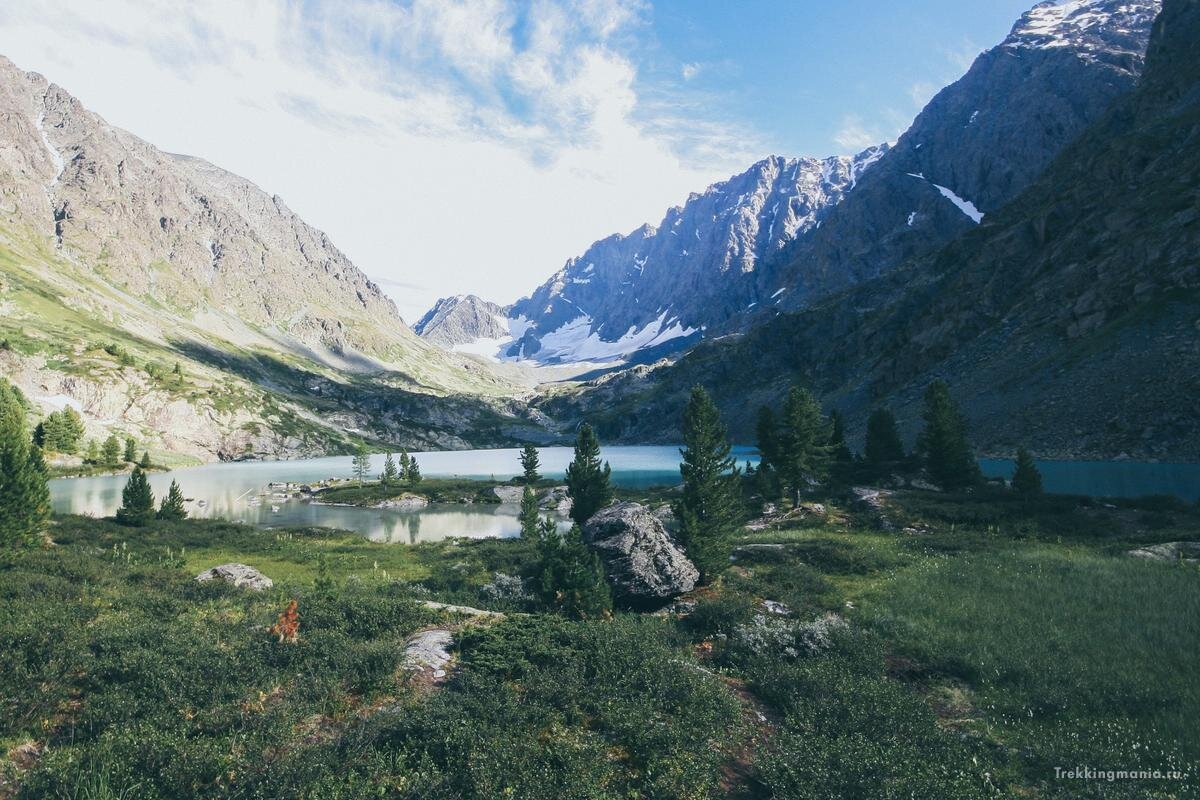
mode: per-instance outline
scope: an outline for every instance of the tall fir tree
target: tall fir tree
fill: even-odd
[[[868,418],[864,456],[865,460],[873,475],[880,475],[904,461],[906,457],[903,445],[894,415],[886,408],[881,407],[874,410]]]
[[[86,448],[84,457],[86,462],[93,464],[99,463],[100,458],[100,448],[98,442],[94,439],[89,439]]]
[[[597,511],[608,504],[613,496],[610,482],[611,470],[608,462],[600,462],[600,444],[590,425],[584,422],[579,429],[574,450],[574,457],[566,471],[566,481],[568,493],[572,500],[571,517],[577,524],[582,525]]]
[[[413,458],[410,455],[407,450],[402,450],[399,465],[400,477],[401,481],[407,483],[409,479]]]
[[[120,457],[121,455],[119,439],[114,435],[110,435],[104,442],[102,448],[102,456],[104,465],[113,468],[120,466]]]
[[[0,379],[0,548],[21,546],[34,542],[47,526],[50,515],[49,497],[45,464],[40,449],[34,443],[25,422],[25,409],[19,393],[6,381]]]
[[[523,479],[526,484],[536,484],[541,478],[539,472],[540,460],[537,448],[531,444],[526,444],[523,448],[520,457],[520,461],[523,471]]]
[[[410,457],[406,480],[409,485],[414,487],[421,483],[422,477],[419,465],[415,457]]]
[[[794,503],[798,504],[803,490],[811,483],[821,482],[827,476],[830,457],[829,427],[816,400],[808,390],[800,387],[792,387],[785,403],[778,458],[778,469],[782,480],[790,488]]]
[[[948,385],[938,378],[929,385],[924,396],[924,428],[918,440],[918,448],[929,476],[934,483],[944,490],[960,490],[976,485],[981,479],[981,474],[967,439],[965,421],[951,397]]]
[[[140,467],[135,466],[123,490],[122,497],[122,504],[116,512],[116,521],[122,524],[133,526],[142,526],[148,523],[155,515],[154,506],[154,497],[145,474]]]
[[[1030,453],[1023,447],[1018,449],[1014,473],[1011,482],[1012,491],[1024,498],[1030,498],[1038,496],[1043,493],[1042,477]]]
[[[538,536],[539,516],[539,508],[536,493],[528,483],[523,489],[519,515],[521,538],[530,541],[536,541]]]
[[[683,446],[680,468],[683,481],[682,497],[672,506],[679,523],[678,539],[700,573],[701,582],[708,583],[728,565],[730,542],[741,520],[740,475],[718,410],[705,388],[697,386],[692,389],[690,399],[683,415]]]
[[[128,463],[136,463],[137,459],[136,448],[136,440],[132,437],[127,437],[124,444],[124,461]]]
[[[175,480],[172,480],[168,492],[163,498],[156,516],[161,520],[182,520],[188,516],[184,503],[184,498],[180,488]]]
[[[352,472],[361,487],[364,482],[370,470],[370,455],[365,443],[360,442],[356,447],[354,456],[352,458]]]
[[[390,451],[386,456],[382,472],[380,476],[380,483],[385,487],[389,487],[397,485],[400,480],[400,474],[395,461]]]

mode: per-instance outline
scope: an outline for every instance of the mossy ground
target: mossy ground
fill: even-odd
[[[613,619],[573,622],[556,617],[531,598],[499,596],[484,588],[496,573],[530,575],[534,549],[520,540],[449,541],[405,546],[378,544],[326,529],[264,530],[214,521],[161,522],[139,530],[77,516],[55,519],[55,546],[8,556],[0,566],[0,695],[4,703],[0,743],[11,755],[6,777],[22,797],[350,797],[473,798],[1188,797],[1200,762],[1200,695],[1191,671],[1200,645],[1200,569],[1128,559],[1123,551],[1140,544],[1197,537],[1197,509],[1157,501],[1114,508],[1072,497],[1022,504],[1001,495],[959,498],[919,493],[893,497],[892,516],[921,534],[878,530],[866,515],[829,497],[830,514],[782,522],[742,540],[784,547],[743,553],[714,585],[695,591],[696,610],[682,618],[618,612]],[[406,636],[444,618],[414,602],[424,598],[518,613],[507,621],[462,632],[451,682],[433,694],[410,686],[399,668]],[[201,570],[229,560],[252,564],[276,581],[261,595],[191,580]],[[831,611],[849,622],[809,654],[790,655],[771,644],[773,635],[794,636]],[[1091,781],[1055,778],[1055,767],[1180,770],[1187,779]],[[299,600],[302,636],[296,645],[280,644],[265,631],[292,597]],[[791,619],[764,614],[763,600],[787,603]],[[40,756],[16,755],[29,742]]]

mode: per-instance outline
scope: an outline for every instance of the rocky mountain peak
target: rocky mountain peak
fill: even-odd
[[[413,329],[419,336],[444,348],[483,355],[494,355],[501,343],[511,338],[505,309],[497,304],[482,299],[474,295],[467,294],[441,298],[434,305],[415,325]],[[493,344],[477,345],[482,340]],[[482,352],[481,347],[486,347],[488,351]]]

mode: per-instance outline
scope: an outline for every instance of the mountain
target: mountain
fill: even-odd
[[[786,254],[752,276],[760,294],[783,290],[776,308],[796,310],[864,280],[881,275],[914,256],[933,252],[1015,197],[1038,176],[1063,147],[1104,114],[1115,98],[1130,90],[1141,73],[1151,25],[1161,5],[1159,0],[1071,0],[1041,3],[1023,15],[1003,42],[978,56],[964,76],[936,94],[905,133],[821,227],[795,243]]]
[[[685,349],[703,338],[750,328],[782,310],[795,310],[895,268],[906,260],[935,251],[1023,191],[1048,163],[1136,81],[1159,0],[1071,0],[1041,3],[1022,16],[1004,41],[979,56],[963,77],[937,94],[894,146],[881,145],[851,158],[785,160],[774,157],[670,210],[661,224],[599,241],[512,308],[514,342],[506,355],[548,362],[624,359]]]
[[[434,305],[413,327],[414,332],[424,339],[447,349],[485,356],[494,356],[511,338],[506,308],[473,295],[458,295],[439,299]]]
[[[69,403],[82,408],[91,430],[131,432],[170,452],[203,458],[319,452],[361,435],[409,443],[464,444],[463,432],[482,428],[491,441],[501,419],[519,412],[508,398],[520,391],[477,363],[448,353],[416,336],[401,320],[393,303],[318,230],[303,222],[279,197],[200,159],[167,154],[89,111],[63,89],[0,58],[0,324],[0,367],[46,410]],[[364,408],[384,403],[395,415],[374,425]],[[430,395],[448,400],[436,413],[414,399]],[[187,380],[162,379],[178,363]]]
[[[533,359],[545,363],[618,360],[644,349],[671,343],[674,347],[697,340],[708,321],[740,312],[753,300],[726,291],[734,276],[753,271],[798,235],[820,224],[829,208],[838,203],[864,173],[887,150],[886,145],[867,150],[854,157],[787,159],[773,156],[756,163],[746,171],[690,197],[683,205],[670,209],[658,226],[645,225],[627,235],[614,235],[593,244],[584,254],[568,261],[551,279],[510,309],[512,344],[505,353],[508,357]]]
[[[883,403],[895,410],[910,441],[919,425],[921,391],[933,378],[945,378],[963,408],[975,444],[985,452],[1007,455],[1022,444],[1047,457],[1135,458],[1192,461],[1200,450],[1200,105],[1200,66],[1193,54],[1200,37],[1200,4],[1193,0],[1167,0],[1153,28],[1143,79],[1060,153],[1029,187],[937,252],[910,259],[896,269],[796,313],[786,313],[746,333],[703,344],[673,364],[627,370],[578,388],[562,389],[543,401],[544,409],[566,420],[586,416],[611,438],[675,440],[679,415],[690,387],[699,382],[712,389],[737,438],[748,440],[759,404],[777,403],[794,380],[812,386],[828,407],[842,410],[859,438],[870,409]]]

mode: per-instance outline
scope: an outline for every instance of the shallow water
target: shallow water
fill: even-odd
[[[228,519],[266,527],[299,526],[330,526],[355,531],[375,541],[410,543],[454,537],[511,537],[520,533],[516,506],[437,504],[417,511],[405,511],[324,505],[273,494],[267,485],[273,482],[308,483],[326,479],[352,477],[350,456],[300,460],[218,463],[148,475],[153,492],[160,499],[173,479],[180,483],[191,516]],[[502,482],[520,473],[518,448],[491,450],[414,453],[423,476],[431,478],[475,478]],[[679,483],[679,448],[674,446],[604,447],[601,456],[612,465],[614,485],[634,487]],[[109,516],[116,512],[127,475],[51,480],[52,506],[56,512]],[[573,455],[570,447],[539,448],[542,475],[560,479]],[[735,448],[739,461],[758,461],[751,448]],[[372,474],[382,471],[384,454],[372,456]]]

